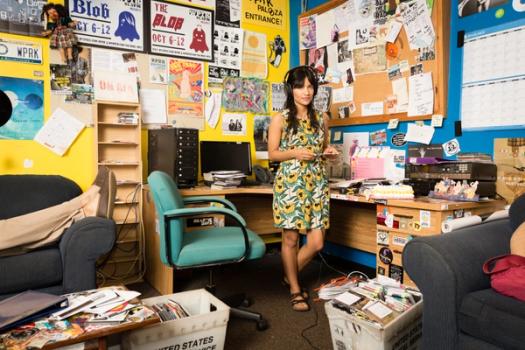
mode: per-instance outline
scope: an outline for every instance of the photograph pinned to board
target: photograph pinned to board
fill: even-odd
[[[8,97],[12,107],[11,117],[7,123],[0,128],[0,139],[25,140],[32,140],[38,131],[42,127],[44,119],[44,81],[18,78],[0,77],[0,90],[4,92]]]
[[[89,84],[71,84],[71,93],[65,96],[65,103],[87,104],[88,105],[92,103],[94,96],[93,86]]]
[[[481,13],[490,9],[506,4],[509,0],[493,0],[489,1],[471,0],[460,0],[458,4],[458,16],[461,17],[469,16],[474,14]],[[517,0],[513,1],[518,2]]]
[[[168,106],[168,115],[175,116],[199,118],[204,118],[203,93],[203,64],[199,62],[188,61],[176,59],[170,59],[169,64]]]
[[[66,95],[71,93],[71,70],[69,65],[61,64],[50,64],[50,70],[51,78],[50,76],[51,88],[51,93],[59,95]]]
[[[251,77],[264,79],[268,76],[267,59],[267,41],[266,34],[264,33],[249,31],[245,31],[244,38],[241,69],[241,76],[246,77]]]
[[[34,141],[42,145],[58,155],[63,156],[67,151],[85,126],[82,122],[60,108],[57,108],[46,122],[43,127],[39,130],[35,136]]]
[[[241,0],[216,0],[215,11],[216,18],[215,19],[215,24],[229,27],[240,28],[240,21],[241,13],[240,15],[241,5]]]
[[[300,50],[315,48],[317,47],[316,38],[316,19],[317,15],[313,15],[309,16],[300,18],[299,23]]]
[[[316,111],[325,113],[329,111],[331,103],[332,87],[325,85],[321,86],[319,86],[318,91],[315,97],[314,98],[314,108]]]
[[[387,134],[386,129],[382,129],[371,132],[370,133],[370,145],[379,146],[377,145],[382,145],[386,144],[387,140]]]
[[[362,74],[386,71],[387,67],[385,44],[380,44],[374,46],[362,48],[357,49],[353,50],[353,57],[355,72],[355,74]]]
[[[343,86],[347,86],[353,84],[355,80],[354,77],[353,72],[353,68],[349,68],[345,70],[346,74],[342,81],[343,81]]]
[[[222,116],[222,135],[231,135],[246,136],[246,114],[240,113],[224,113]]]
[[[0,32],[22,35],[41,37],[41,33],[45,30],[43,22],[40,17],[40,14],[45,3],[44,1],[11,1],[2,1],[2,16],[0,16]]]
[[[284,83],[271,83],[271,97],[272,111],[276,112],[277,111],[282,111],[285,107],[287,96],[286,97],[286,92],[284,87]]]
[[[264,115],[255,115],[254,118],[254,138],[256,151],[256,155],[257,159],[268,159],[268,131],[269,125],[271,121],[271,117]]]
[[[306,65],[310,66],[310,67],[314,68],[318,75],[319,83],[326,83],[325,78],[328,67],[328,58],[327,51],[325,47],[319,48],[314,48],[306,50]]]
[[[169,73],[168,64],[168,58],[164,57],[149,55],[149,79],[150,83],[159,84],[168,84]]]
[[[123,60],[125,68],[127,73],[135,75],[140,82],[140,77],[139,75],[137,58],[135,53],[133,52],[123,52],[122,55]]]
[[[399,112],[398,111],[397,95],[391,95],[386,97],[385,104],[386,114],[391,114]]]
[[[348,106],[339,106],[338,109],[338,115],[340,119],[348,118],[350,115],[350,110]]]

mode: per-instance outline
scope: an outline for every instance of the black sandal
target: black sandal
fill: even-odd
[[[304,297],[303,297],[301,292],[297,292],[299,293],[292,293],[291,296],[291,300],[292,308],[294,311],[301,312],[305,312],[310,311],[310,306]],[[302,304],[307,306],[305,307],[307,308],[295,307]]]
[[[302,288],[301,286],[301,289],[302,297],[307,300],[308,298],[309,300],[309,294],[306,288]],[[290,288],[290,284],[289,283],[286,279],[286,277],[283,277],[281,281],[282,285],[288,288],[288,289]]]

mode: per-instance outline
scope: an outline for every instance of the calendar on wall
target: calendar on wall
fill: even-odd
[[[516,127],[525,127],[525,66],[522,61],[525,56],[525,19],[475,31],[464,34],[463,65],[461,102],[461,121],[463,129],[470,129],[497,128],[506,129]]]

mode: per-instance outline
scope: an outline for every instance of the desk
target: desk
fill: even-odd
[[[331,202],[330,229],[327,233],[326,240],[342,246],[355,249],[376,255],[378,249],[377,238],[377,212],[385,210],[380,205],[396,208],[418,211],[423,210],[434,212],[432,224],[437,229],[430,231],[423,231],[423,233],[433,234],[440,233],[441,221],[458,210],[469,211],[474,215],[484,214],[500,209],[505,205],[504,201],[493,201],[476,203],[468,202],[453,202],[423,198],[412,200],[394,200],[384,201],[378,204],[361,196],[343,195],[332,193]],[[245,219],[249,228],[266,238],[270,238],[267,242],[280,240],[280,230],[273,227],[272,204],[272,188],[268,186],[259,186],[218,190],[213,190],[208,187],[199,187],[192,189],[181,189],[182,196],[223,196],[232,201],[237,207],[239,212]],[[160,242],[155,215],[154,204],[147,185],[143,189],[143,214],[146,236],[146,260],[147,266],[145,279],[158,291],[162,294],[173,294],[173,269],[161,263],[159,255],[159,246]],[[406,234],[415,234],[408,230]]]

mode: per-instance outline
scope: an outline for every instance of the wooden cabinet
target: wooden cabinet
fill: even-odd
[[[96,160],[97,167],[103,165],[111,169],[115,174],[117,182],[117,190],[113,218],[117,225],[117,238],[113,250],[104,258],[100,260],[101,266],[98,272],[101,284],[128,283],[142,280],[142,272],[144,268],[143,254],[144,248],[143,228],[141,216],[142,210],[142,192],[141,127],[140,107],[139,103],[126,103],[97,101],[94,108]]]
[[[472,215],[485,216],[504,207],[506,203],[502,200],[493,200],[485,202],[453,202],[422,197],[414,200],[390,200],[383,204],[377,204],[377,246],[376,255],[377,273],[402,281],[405,285],[416,286],[410,278],[404,271],[402,264],[402,254],[404,246],[413,238],[417,236],[425,236],[441,234],[441,226],[444,221],[455,218]]]

